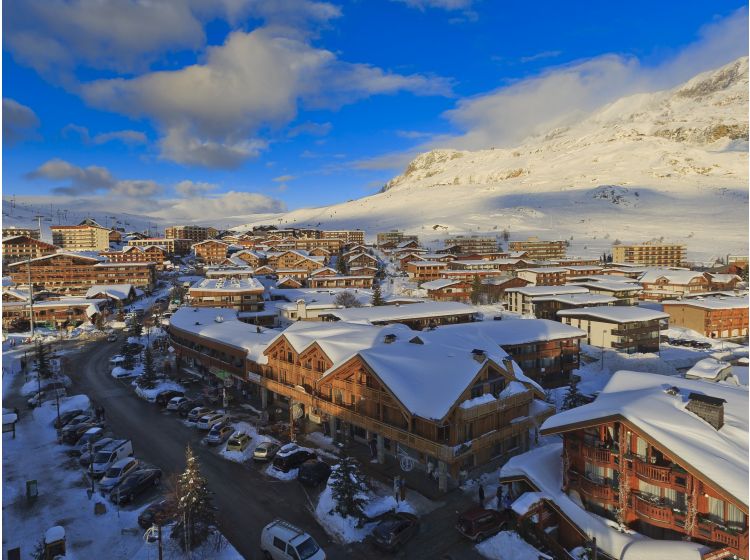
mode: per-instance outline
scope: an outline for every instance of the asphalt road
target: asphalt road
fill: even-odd
[[[204,433],[184,425],[179,417],[137,397],[129,385],[130,380],[116,380],[109,375],[108,359],[120,349],[120,343],[97,342],[82,348],[80,353],[70,355],[68,374],[73,381],[73,392],[87,394],[94,404],[105,406],[107,426],[117,437],[131,438],[136,456],[161,468],[166,479],[173,473],[180,473],[185,467],[185,447],[189,443],[199,457],[202,471],[213,493],[221,530],[234,547],[246,558],[260,558],[260,534],[263,526],[277,517],[290,521],[310,533],[324,549],[329,559],[381,559],[384,554],[365,544],[341,545],[332,541],[317,522],[312,512],[313,506],[304,488],[296,482],[284,482],[268,477],[252,466],[241,465],[221,458],[216,452],[200,443]],[[397,554],[396,558],[481,558],[453,528],[458,505],[439,508],[421,520],[420,532]]]

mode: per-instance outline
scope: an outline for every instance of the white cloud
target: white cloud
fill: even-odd
[[[5,144],[10,146],[20,142],[35,137],[35,131],[38,127],[40,123],[38,118],[32,109],[12,99],[7,98],[3,98],[2,103],[2,137]]]
[[[204,62],[173,71],[151,72],[132,79],[117,78],[100,80],[83,85],[81,91],[86,101],[96,107],[114,111],[136,118],[146,117],[154,121],[164,136],[159,142],[162,157],[182,163],[216,167],[235,167],[244,160],[256,156],[266,143],[257,136],[264,130],[277,128],[293,120],[300,105],[318,109],[332,109],[371,95],[406,91],[419,95],[450,95],[450,83],[445,79],[417,74],[400,75],[370,65],[342,62],[330,51],[314,47],[308,42],[271,28],[260,28],[250,32],[236,31],[230,34],[223,45],[208,48]]]
[[[208,222],[212,220],[222,223],[235,217],[243,217],[255,214],[273,213],[286,211],[286,205],[281,201],[259,193],[231,191],[216,195],[171,200],[167,199],[161,201],[162,209],[148,214],[159,218],[192,222]]]
[[[275,182],[279,182],[282,183],[290,181],[296,179],[296,176],[292,175],[282,175],[271,179]]]
[[[555,50],[548,50],[539,52],[532,55],[524,56],[520,58],[520,63],[526,63],[538,60],[551,58],[555,58],[561,55],[563,51]]]
[[[179,195],[186,197],[195,197],[204,195],[218,188],[218,185],[206,182],[194,182],[190,180],[183,180],[176,184],[174,188]]]
[[[159,184],[151,180],[120,180],[115,178],[108,169],[98,166],[79,167],[61,159],[52,159],[43,164],[35,170],[27,174],[28,179],[40,179],[58,183],[62,182],[66,184],[52,188],[55,194],[76,196],[93,194],[100,191],[106,191],[114,195],[119,195],[127,197],[151,197],[161,193],[163,189]]]
[[[139,131],[131,130],[121,130],[102,133],[97,134],[92,137],[88,129],[82,126],[74,124],[68,124],[62,129],[63,136],[67,136],[71,132],[78,134],[83,142],[87,144],[92,143],[96,145],[100,145],[112,141],[119,141],[128,145],[139,144],[143,144],[147,142],[147,138],[145,134]]]

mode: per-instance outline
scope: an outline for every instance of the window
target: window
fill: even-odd
[[[708,496],[708,516],[711,521],[718,523],[722,523],[724,520],[724,501]]]
[[[636,437],[637,443],[636,452],[638,456],[645,458],[647,453],[647,442],[641,438],[637,436]]]
[[[661,497],[661,487],[639,480],[639,489],[642,493],[659,498]]]
[[[481,396],[483,393],[483,385],[480,384],[473,387],[472,386],[471,393],[471,398],[475,398]]]
[[[732,503],[728,503],[727,526],[732,529],[739,530],[744,530],[746,523],[746,517],[744,513]]]
[[[286,543],[277,537],[273,537],[273,546],[277,548],[282,551],[286,550]]]
[[[587,478],[602,485],[612,478],[612,469],[608,467],[604,467],[587,462],[585,464],[585,474]]]
[[[438,442],[447,443],[450,437],[450,425],[446,425],[442,426],[439,426],[437,430],[437,438]]]

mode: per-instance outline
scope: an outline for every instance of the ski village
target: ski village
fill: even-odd
[[[688,6],[672,36],[634,7],[557,8],[560,29],[545,28],[563,47],[500,56],[496,11],[512,10],[518,23],[530,18],[528,8],[467,0],[345,3],[299,0],[243,2],[8,1],[4,36],[2,291],[2,560],[383,560],[749,560],[748,127],[747,6]],[[389,25],[436,48],[427,58],[413,45],[371,35]],[[578,19],[589,46],[561,31]],[[379,133],[400,118],[404,127],[385,142]],[[347,159],[364,145],[381,160]],[[453,65],[447,49],[459,52],[475,53]],[[481,50],[493,72],[469,58]],[[377,190],[354,187],[374,176]]]

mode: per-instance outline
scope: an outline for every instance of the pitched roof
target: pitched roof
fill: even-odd
[[[638,306],[624,306],[604,306],[584,307],[575,309],[561,310],[556,313],[560,317],[574,317],[599,319],[606,322],[625,323],[639,321],[646,321],[669,318],[669,314]]]

